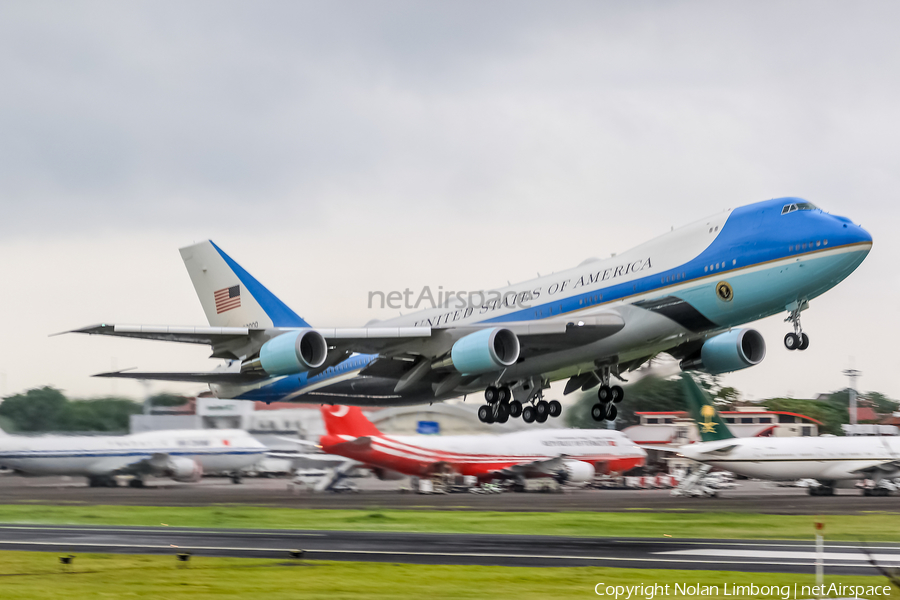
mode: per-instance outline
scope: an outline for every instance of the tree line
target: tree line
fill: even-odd
[[[849,422],[849,390],[837,391],[820,400],[785,398],[774,398],[752,403],[740,402],[740,394],[735,388],[719,386],[717,377],[706,375],[698,375],[699,383],[710,393],[719,410],[731,410],[740,405],[755,405],[771,410],[797,413],[816,419],[824,424],[818,428],[820,433],[842,435],[841,425]],[[640,423],[638,412],[671,411],[685,411],[687,406],[680,378],[667,379],[652,375],[648,375],[625,387],[625,399],[618,407],[617,430]],[[606,422],[594,422],[590,414],[591,407],[596,401],[595,389],[583,393],[576,403],[566,411],[567,426],[579,428],[606,428]],[[869,392],[858,395],[859,401],[869,401],[877,413],[890,413],[899,409],[900,403],[877,392]]]
[[[91,432],[128,433],[130,416],[143,412],[143,404],[127,398],[117,397],[107,397],[88,399],[69,399],[58,389],[47,386],[4,398],[0,406],[0,428],[9,433],[70,432]],[[149,398],[153,406],[177,406],[189,401],[186,397],[164,394]]]

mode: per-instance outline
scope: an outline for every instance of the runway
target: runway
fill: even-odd
[[[667,490],[567,490],[563,493],[508,493],[493,495],[458,494],[426,495],[398,492],[403,482],[368,479],[352,480],[363,489],[358,493],[314,493],[292,486],[285,479],[245,479],[243,484],[235,485],[225,478],[205,478],[199,483],[176,483],[169,480],[155,480],[146,488],[88,488],[82,478],[70,479],[58,477],[34,478],[3,476],[0,480],[0,504],[29,503],[94,505],[201,506],[223,504],[316,509],[393,509],[532,511],[664,511],[673,510],[694,512],[719,511],[776,514],[862,514],[871,512],[900,513],[900,497],[862,497],[857,490],[840,489],[834,497],[810,497],[804,489],[779,487],[770,483],[742,481],[739,488],[725,491],[717,498],[673,498]]]
[[[189,552],[195,556],[222,556],[268,558],[289,558],[291,550],[304,550],[304,559],[428,564],[539,567],[581,566],[795,573],[813,573],[815,554],[812,544],[802,542],[719,540],[662,540],[547,536],[260,530],[224,530],[156,527],[39,526],[0,524],[0,549],[84,553],[172,554]],[[827,573],[872,575],[877,573],[869,563],[868,551],[884,567],[900,567],[900,545],[878,544],[865,549],[850,543],[827,544],[825,565]]]

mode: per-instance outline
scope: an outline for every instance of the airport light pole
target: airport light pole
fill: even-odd
[[[851,425],[857,425],[857,400],[856,381],[859,376],[861,376],[861,372],[854,369],[846,369],[842,373],[850,379],[849,396],[849,403],[850,421]]]

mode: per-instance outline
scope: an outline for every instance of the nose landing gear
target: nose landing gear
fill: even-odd
[[[809,346],[809,338],[806,334],[802,332],[802,326],[800,320],[800,314],[802,307],[793,309],[785,320],[791,322],[794,328],[794,332],[786,334],[784,338],[784,345],[789,350],[806,350]]]

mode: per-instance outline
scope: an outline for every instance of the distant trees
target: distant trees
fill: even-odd
[[[843,435],[841,425],[849,422],[849,415],[846,407],[841,407],[829,402],[804,399],[780,398],[773,398],[759,403],[770,410],[790,412],[804,415],[815,419],[824,423],[819,428],[819,434],[825,434]]]
[[[182,406],[191,401],[191,398],[185,396],[167,393],[161,393],[150,397],[149,399],[151,406],[158,407],[175,407]]]
[[[49,386],[29,390],[23,394],[19,394],[5,398],[0,405],[0,420],[7,431],[30,432],[42,432],[55,431],[68,432],[85,431],[122,432],[128,430],[130,415],[139,413],[143,410],[140,404],[125,398],[101,398],[85,400],[68,400],[61,391]]]
[[[687,410],[680,379],[665,379],[652,375],[648,375],[634,383],[624,386],[625,400],[616,406],[619,410],[616,426],[620,429],[639,423],[639,417],[634,413],[649,411],[680,411]],[[565,418],[568,426],[576,428],[606,428],[606,422],[597,422],[592,419],[590,412],[592,405],[597,402],[596,387],[586,392],[582,392],[576,404],[565,411]]]
[[[636,382],[625,386],[625,400],[618,405],[617,429],[622,429],[639,423],[640,419],[635,413],[661,411],[686,411],[686,406],[681,381],[677,378],[665,379],[652,375],[647,375]],[[849,422],[848,403],[848,394],[846,390],[833,393],[825,400],[815,400],[784,398],[774,398],[753,403],[771,410],[798,413],[815,419],[823,423],[819,433],[842,435],[841,425]],[[568,427],[581,428],[606,428],[606,422],[595,422],[590,415],[591,406],[596,402],[596,388],[582,393],[576,403],[564,413]],[[696,376],[698,381],[710,394],[720,410],[732,410],[741,396],[736,388],[720,386],[717,377],[701,374]],[[868,392],[859,396],[860,401],[869,401],[877,413],[888,413],[898,410],[898,403],[877,392]]]

